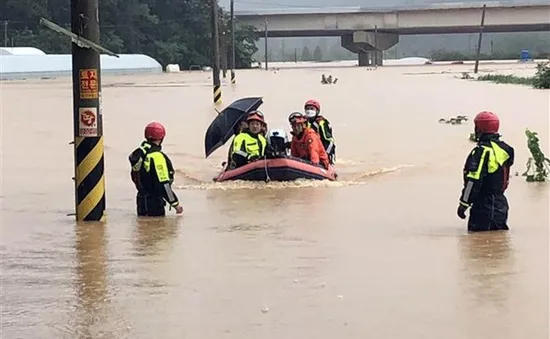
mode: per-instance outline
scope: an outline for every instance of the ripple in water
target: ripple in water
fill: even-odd
[[[175,189],[190,190],[231,190],[254,189],[280,189],[295,188],[318,187],[341,187],[353,185],[361,185],[366,183],[365,179],[385,174],[393,173],[401,169],[413,167],[411,165],[401,165],[389,168],[383,168],[365,172],[360,174],[355,178],[351,180],[340,180],[336,181],[299,179],[300,180],[285,182],[266,182],[236,180],[218,183],[214,182],[204,182],[179,185],[175,185]],[[199,181],[188,174],[184,177],[195,179],[192,181]]]

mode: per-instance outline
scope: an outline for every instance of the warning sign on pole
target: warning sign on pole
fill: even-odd
[[[80,95],[80,99],[99,99],[99,89],[98,84],[97,69],[82,69],[79,71]]]
[[[79,110],[79,136],[84,137],[94,137],[98,136],[98,123],[97,108],[93,107],[80,107]]]

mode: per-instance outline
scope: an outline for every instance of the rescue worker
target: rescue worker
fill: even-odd
[[[233,149],[231,159],[232,161],[231,168],[237,168],[264,157],[267,144],[267,141],[262,134],[262,127],[266,124],[262,112],[255,111],[248,114],[246,121],[248,126],[249,127],[236,136],[233,141]]]
[[[305,102],[304,107],[304,111],[310,125],[319,135],[325,150],[329,157],[330,164],[334,164],[335,158],[335,148],[334,139],[332,129],[328,120],[320,114],[321,110],[321,106],[318,101],[313,99]]]
[[[309,161],[313,164],[318,166],[320,165],[327,169],[329,166],[329,159],[319,136],[312,128],[308,126],[308,121],[306,116],[298,111],[290,114],[289,119],[292,129],[291,133],[293,136],[290,147],[291,152],[291,156],[303,159]]]
[[[171,187],[175,172],[171,162],[167,155],[162,152],[161,145],[166,134],[164,126],[157,122],[151,122],[145,128],[144,135],[146,140],[135,150],[130,154],[129,159],[132,168],[131,173],[131,178],[135,185],[138,192],[136,197],[137,211],[138,216],[165,216],[165,207],[167,201],[170,206],[175,208],[178,215],[184,211]]]
[[[514,164],[514,150],[511,146],[500,140],[499,129],[499,118],[492,112],[482,111],[474,118],[475,132],[478,143],[467,158],[464,167],[464,184],[458,206],[457,214],[461,219],[465,219],[467,209],[471,207],[467,230],[472,232],[498,230],[508,230],[507,222],[509,206],[504,193],[508,186],[509,180],[510,167]]]
[[[248,128],[248,125],[246,119],[246,115],[237,125],[234,130],[235,137],[234,137],[230,144],[230,148],[229,146],[228,151],[227,161],[226,161],[222,163],[222,167],[225,167],[225,170],[227,170],[231,167],[233,150],[233,146],[234,140],[236,137],[238,135],[244,131]]]

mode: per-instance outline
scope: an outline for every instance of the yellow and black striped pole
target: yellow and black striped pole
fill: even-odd
[[[222,99],[221,86],[218,84],[214,84],[213,91],[213,101],[215,105],[219,105],[222,103]]]
[[[212,25],[212,34],[213,56],[212,54],[213,64],[212,68],[213,70],[213,101],[215,105],[220,105],[222,102],[222,98],[220,76],[220,61],[219,40],[218,17],[218,0],[211,0],[212,14],[211,13]]]
[[[236,84],[235,75],[236,58],[235,37],[235,30],[234,9],[234,0],[231,0],[230,5],[230,10],[231,32],[231,69],[230,80],[232,85]]]
[[[73,92],[75,171],[76,221],[103,221],[105,216],[104,154],[102,117],[100,103],[100,55],[96,50],[89,48],[82,48],[73,42],[72,47]],[[95,43],[99,43],[98,0],[71,0],[71,24],[72,32]]]

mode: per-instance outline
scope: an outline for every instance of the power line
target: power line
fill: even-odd
[[[235,0],[235,3],[250,4],[264,5],[269,6],[283,8],[292,8],[317,9],[321,9],[327,7],[327,6],[302,5],[283,4],[277,3],[263,2],[255,1],[239,0]]]

